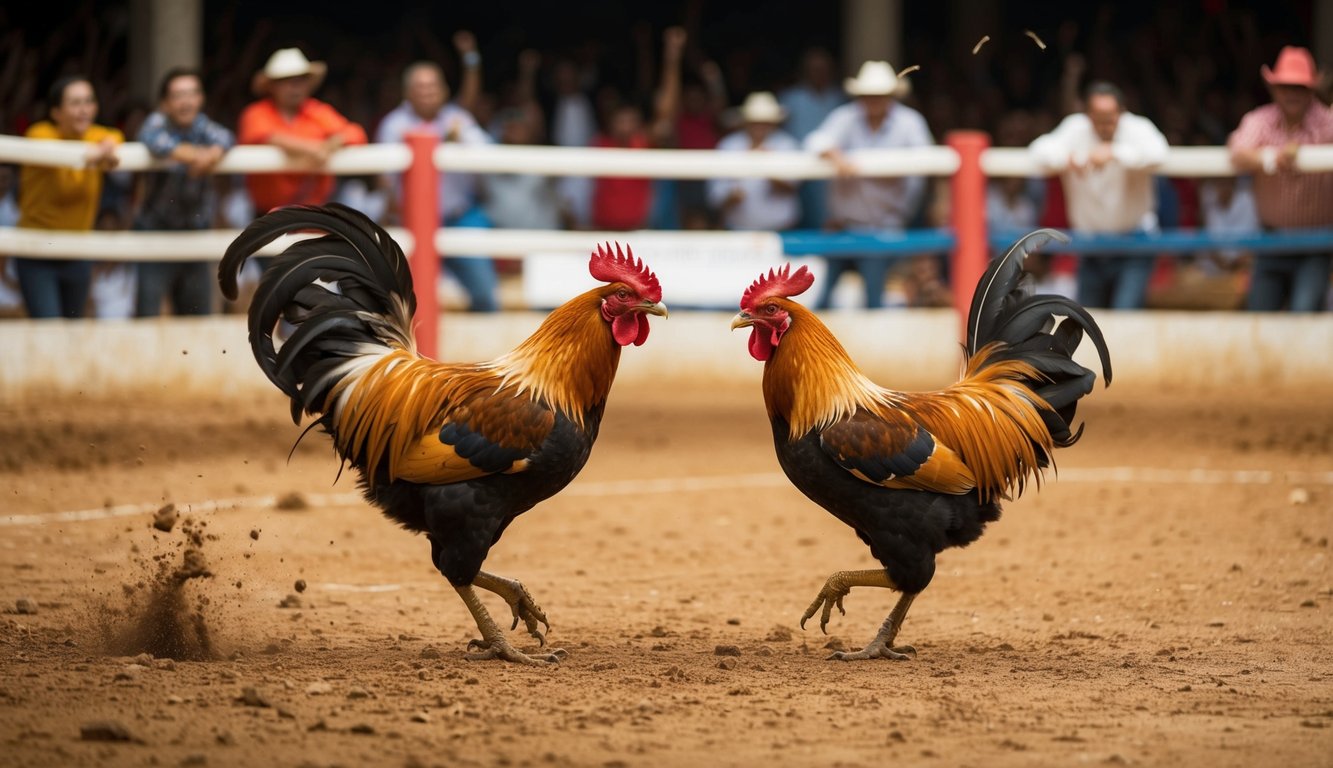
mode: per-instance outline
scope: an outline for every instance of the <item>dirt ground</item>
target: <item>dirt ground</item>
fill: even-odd
[[[757,387],[694,391],[618,386],[591,462],[568,491],[520,519],[492,552],[486,570],[523,580],[552,619],[550,643],[570,653],[556,669],[463,660],[474,626],[457,596],[430,566],[427,541],[398,529],[356,499],[322,435],[313,435],[286,461],[295,434],[283,402],[81,402],[0,407],[0,745],[6,765],[748,766],[1019,765],[1327,766],[1333,763],[1333,573],[1333,402],[1323,393],[1144,396],[1101,391],[1087,403],[1084,441],[1059,455],[1061,475],[1020,500],[970,549],[945,552],[933,584],[914,605],[900,638],[920,651],[911,662],[826,662],[830,648],[858,647],[872,636],[894,601],[886,591],[855,589],[825,635],[796,626],[801,613],[833,570],[874,567],[857,537],[788,486],[776,465]],[[167,584],[204,661],[156,659],[122,645],[125,626]],[[155,509],[171,501],[182,517],[170,533],[152,528]],[[192,574],[173,579],[187,550],[204,559]],[[508,615],[502,601],[486,597],[493,613]]]

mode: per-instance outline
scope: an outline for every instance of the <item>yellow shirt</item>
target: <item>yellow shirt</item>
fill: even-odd
[[[62,230],[92,230],[102,190],[103,172],[95,169],[74,169],[62,167],[23,165],[21,170],[19,192],[19,227]],[[108,137],[118,144],[125,140],[120,130],[93,124],[79,140],[96,143]],[[25,134],[29,139],[61,139],[54,124],[48,121],[42,121],[32,125]]]

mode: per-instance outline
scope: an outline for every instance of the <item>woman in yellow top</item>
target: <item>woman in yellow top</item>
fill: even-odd
[[[73,140],[89,142],[85,167],[81,169],[44,166],[23,166],[20,178],[18,227],[61,230],[92,230],[102,190],[104,172],[117,167],[116,146],[125,140],[118,129],[93,124],[98,107],[91,82],[83,75],[61,78],[51,87],[48,98],[50,120],[33,124],[26,133],[28,138]],[[92,269],[90,260],[16,259],[17,276],[28,314],[32,318],[83,317],[90,289]]]

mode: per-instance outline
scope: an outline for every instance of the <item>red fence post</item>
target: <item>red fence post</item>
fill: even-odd
[[[414,292],[417,300],[415,332],[419,354],[427,357],[436,358],[440,316],[437,297],[437,284],[440,265],[435,243],[435,235],[439,225],[439,175],[432,158],[438,142],[437,136],[426,132],[407,133],[406,140],[413,159],[404,174],[402,189],[402,218],[404,226],[413,236],[414,244],[410,258]]]
[[[956,241],[951,268],[952,293],[963,341],[966,340],[967,315],[975,288],[986,268],[989,258],[989,248],[985,215],[986,197],[986,178],[982,170],[980,161],[983,151],[991,145],[988,134],[978,131],[954,131],[946,136],[946,143],[958,153],[960,162],[951,184],[951,221]]]

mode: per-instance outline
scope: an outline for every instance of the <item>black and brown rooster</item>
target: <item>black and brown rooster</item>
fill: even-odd
[[[521,583],[480,570],[489,550],[516,517],[563,489],[582,470],[596,438],[623,346],[643,344],[649,333],[648,314],[666,316],[656,275],[630,253],[599,247],[588,265],[593,277],[605,283],[556,308],[529,338],[512,351],[490,362],[446,364],[422,357],[416,351],[412,325],[416,304],[408,261],[388,234],[360,213],[339,205],[282,208],[253,221],[229,247],[218,270],[224,295],[236,297],[238,272],[248,257],[283,234],[316,230],[327,234],[293,243],[266,268],[249,310],[249,338],[256,360],[269,379],[290,398],[294,422],[307,413],[330,435],[341,459],[358,470],[365,497],[401,526],[428,536],[434,565],[460,594],[483,636],[469,644],[470,658],[535,663],[559,661],[563,650],[534,658],[514,648],[487,612],[473,587],[496,593],[511,606],[514,629],[520,620],[544,646],[543,624],[550,631],[546,615]]]
[[[765,365],[762,386],[779,462],[789,479],[804,494],[855,530],[884,568],[834,573],[803,615],[801,624],[819,612],[821,631],[853,586],[876,587],[901,591],[901,597],[873,640],[860,651],[834,653],[834,659],[904,658],[915,649],[893,645],[910,605],[932,580],[938,552],[974,542],[1000,514],[999,500],[1014,498],[1052,462],[1053,449],[1074,444],[1083,430],[1071,428],[1078,400],[1092,390],[1096,374],[1071,359],[1086,331],[1096,346],[1107,385],[1111,379],[1110,358],[1100,330],[1086,310],[1066,297],[1034,295],[1021,269],[1028,252],[1064,235],[1042,229],[1019,240],[1007,253],[991,262],[974,295],[968,318],[965,367],[959,382],[937,392],[913,393],[883,389],[861,373],[842,346],[815,314],[788,298],[806,291],[814,281],[807,269],[771,271],[746,290],[732,328],[752,327],[748,351]]]

